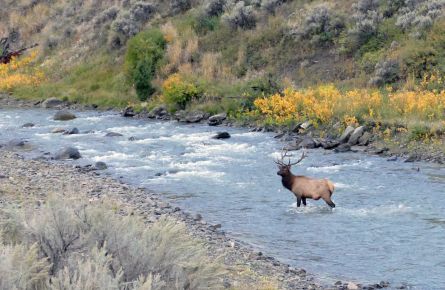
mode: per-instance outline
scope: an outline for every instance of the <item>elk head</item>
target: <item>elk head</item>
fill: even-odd
[[[290,157],[292,157],[292,155],[288,154],[288,150],[287,149],[283,149],[281,154],[281,158],[276,160],[275,162],[278,166],[279,171],[278,169],[277,175],[284,176],[290,175],[291,173],[291,167],[299,163],[305,158],[307,157],[307,156],[304,150],[299,160],[295,162],[291,163]],[[288,163],[285,163],[284,159],[287,157],[289,159]]]

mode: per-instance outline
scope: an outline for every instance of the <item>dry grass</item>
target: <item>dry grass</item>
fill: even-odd
[[[219,287],[224,270],[218,260],[211,261],[207,254],[205,245],[188,234],[184,224],[165,218],[148,227],[137,216],[121,216],[114,212],[112,204],[94,204],[82,199],[53,196],[48,199],[47,203],[37,210],[32,210],[28,207],[4,209],[0,211],[0,224],[3,247],[0,252],[0,270],[0,276],[4,274],[9,275],[7,280],[0,278],[1,283],[8,286],[0,289],[12,289],[16,287],[22,289],[152,289],[214,289]],[[29,288],[21,285],[37,285]]]

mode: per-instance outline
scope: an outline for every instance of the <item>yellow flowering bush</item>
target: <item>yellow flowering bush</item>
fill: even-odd
[[[364,90],[354,90],[343,93],[333,85],[329,84],[303,90],[286,89],[283,94],[277,94],[255,100],[254,104],[260,114],[272,119],[279,123],[283,123],[292,120],[304,121],[305,120],[310,120],[319,124],[326,123],[330,121],[332,117],[337,115],[354,117],[357,112],[363,112],[369,115],[373,115],[376,110],[382,105],[382,97],[377,93]]]
[[[378,119],[385,117],[415,117],[422,120],[442,120],[445,116],[445,90],[428,90],[423,87],[427,86],[425,79],[419,88],[413,91],[395,91],[389,90],[385,91],[362,89],[355,89],[342,92],[333,85],[323,85],[302,90],[286,89],[283,93],[257,99],[253,102],[256,108],[255,113],[265,116],[267,120],[272,120],[278,123],[285,123],[293,120],[300,121],[309,120],[319,124],[327,123],[334,117],[346,124],[357,124],[359,119],[367,118]],[[430,79],[436,83],[443,81],[439,76]]]
[[[170,104],[177,106],[181,109],[185,108],[188,102],[189,102],[193,99],[199,98],[202,92],[195,84],[184,79],[181,75],[177,74],[172,74],[163,82],[162,87],[162,91],[166,101]]]
[[[6,64],[0,64],[0,91],[6,92],[10,92],[15,88],[21,86],[36,86],[40,84],[44,79],[44,73],[39,69],[33,65],[33,63],[37,56],[36,52],[31,52],[28,56],[19,58],[13,58],[10,63]]]

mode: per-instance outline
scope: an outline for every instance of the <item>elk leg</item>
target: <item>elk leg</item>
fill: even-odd
[[[330,199],[325,199],[325,201],[331,208],[335,208],[335,203],[329,198]]]
[[[297,196],[297,207],[300,207],[301,203],[301,197]]]
[[[306,197],[302,197],[302,201],[304,206],[306,206]]]

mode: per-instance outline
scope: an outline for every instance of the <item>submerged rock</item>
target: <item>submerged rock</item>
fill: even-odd
[[[6,145],[6,147],[12,148],[17,147],[24,147],[26,145],[27,141],[19,139],[12,139],[14,140],[10,140]]]
[[[107,137],[118,137],[123,136],[122,134],[115,132],[109,132],[104,136]]]
[[[108,168],[108,167],[105,162],[99,161],[95,163],[94,168],[97,170],[104,170]]]
[[[75,160],[81,158],[81,155],[78,149],[74,147],[67,147],[63,149],[56,153],[55,158],[56,160],[75,159]]]
[[[79,130],[75,127],[74,128],[67,130],[62,134],[66,135],[70,135],[79,134]]]
[[[64,133],[65,131],[65,129],[63,128],[53,128],[55,129],[51,130],[51,133]]]
[[[76,116],[72,113],[66,110],[63,110],[59,111],[55,114],[53,119],[56,120],[62,121],[66,121],[71,120],[76,118]]]
[[[227,132],[219,132],[214,136],[211,138],[216,139],[227,139],[231,137],[231,135]]]
[[[23,128],[28,128],[33,127],[36,125],[32,123],[26,123],[21,126]]]

